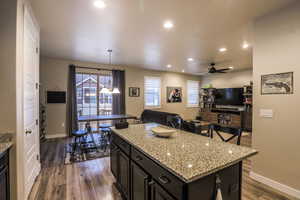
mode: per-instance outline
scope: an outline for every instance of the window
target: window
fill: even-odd
[[[161,79],[158,77],[144,77],[144,101],[145,107],[160,107],[161,105]]]
[[[96,104],[97,102],[96,87],[85,87],[83,88],[84,94],[84,104],[89,104],[91,103]]]
[[[188,80],[187,83],[187,106],[190,107],[198,107],[199,105],[199,83],[198,81],[194,81]]]
[[[111,71],[100,71],[95,72],[91,73],[86,73],[76,72],[76,86],[77,102],[77,106],[78,116],[104,115],[112,114],[112,94],[104,94],[100,93],[101,89],[105,87],[112,90],[112,75]]]

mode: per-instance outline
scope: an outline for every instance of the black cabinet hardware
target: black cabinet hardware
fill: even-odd
[[[157,178],[159,179],[158,180],[163,184],[167,184],[171,181],[165,176],[161,176]]]

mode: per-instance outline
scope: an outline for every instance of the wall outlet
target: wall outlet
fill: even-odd
[[[62,126],[63,127],[65,127],[65,123],[63,121]]]
[[[260,109],[260,116],[266,118],[272,118],[273,116],[273,110],[271,109]]]

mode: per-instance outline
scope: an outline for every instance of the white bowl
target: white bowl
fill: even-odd
[[[172,129],[160,126],[158,126],[151,129],[151,130],[154,134],[155,135],[161,137],[170,137],[177,131],[174,129]]]

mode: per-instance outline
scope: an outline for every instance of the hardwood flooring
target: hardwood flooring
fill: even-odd
[[[119,193],[113,185],[114,179],[110,171],[110,165],[109,158],[104,158],[68,165],[64,165],[64,147],[68,140],[69,139],[58,139],[54,140],[49,140],[41,144],[41,155],[42,169],[41,173],[37,179],[29,197],[29,200],[121,200]],[[297,199],[290,197],[253,180],[249,176],[249,172],[251,169],[251,161],[247,159],[244,163],[242,191],[242,200],[297,200]],[[251,146],[251,135],[242,138],[242,145]]]

